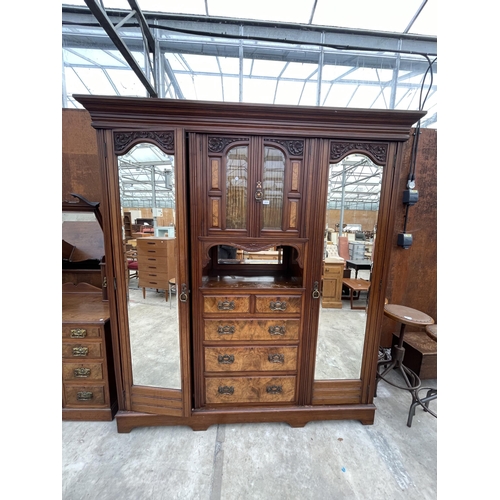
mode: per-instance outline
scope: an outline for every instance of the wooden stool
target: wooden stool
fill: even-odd
[[[425,402],[420,399],[418,395],[418,391],[421,386],[421,381],[417,374],[403,364],[405,349],[403,345],[406,325],[416,326],[421,328],[433,324],[434,320],[428,315],[415,309],[404,306],[393,304],[386,304],[384,307],[384,314],[388,317],[400,323],[401,324],[398,343],[392,347],[392,359],[389,363],[387,360],[380,360],[377,365],[376,383],[377,387],[381,379],[393,386],[401,389],[408,390],[412,396],[412,404],[420,404],[425,408]],[[402,386],[389,381],[385,377],[389,371],[398,367],[406,385]],[[382,365],[386,368],[380,374],[379,370]],[[436,416],[428,407],[426,411]],[[411,426],[411,418],[406,425]]]
[[[419,404],[423,407],[424,411],[428,412],[437,417],[437,414],[429,409],[429,402],[433,400],[437,399],[437,389],[429,388],[424,398],[413,399],[411,407],[409,412],[407,425],[411,427],[413,417],[415,414],[415,409]],[[425,331],[428,337],[437,342],[437,324],[426,325]]]

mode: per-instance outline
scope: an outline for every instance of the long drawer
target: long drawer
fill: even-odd
[[[272,371],[296,371],[297,367],[297,346],[255,347],[238,347],[230,346],[228,347],[205,347],[205,370],[209,372],[217,372]]]
[[[233,341],[274,341],[289,340],[298,341],[299,335],[300,320],[296,319],[235,320],[221,319],[204,319],[204,339],[207,341],[218,341],[222,342]]]
[[[89,406],[104,405],[106,404],[105,395],[105,390],[104,385],[65,385],[63,389],[65,398],[66,406]]]
[[[102,338],[103,332],[102,327],[98,326],[85,326],[77,325],[73,326],[69,325],[62,325],[62,338],[73,339],[83,339]]]
[[[270,403],[295,402],[295,394],[296,376],[283,376],[281,377],[217,377],[205,379],[206,401],[209,404],[229,404],[240,403]]]
[[[103,380],[103,364],[98,362],[94,363],[77,363],[63,362],[62,369],[63,381],[68,381]]]
[[[82,358],[100,358],[103,356],[102,343],[100,342],[89,342],[75,343],[66,341],[62,343],[62,357],[65,358],[81,359]]]

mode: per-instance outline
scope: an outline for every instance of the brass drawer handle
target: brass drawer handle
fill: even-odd
[[[269,354],[268,357],[268,361],[272,363],[284,363],[284,354]]]
[[[93,393],[90,391],[81,391],[77,393],[77,400],[80,401],[89,401],[93,399]]]
[[[270,335],[284,335],[286,331],[286,327],[284,326],[274,325],[276,326],[270,326],[268,330],[268,331]]]
[[[283,392],[282,386],[275,385],[271,385],[266,387],[266,392],[270,394],[279,394]]]
[[[89,368],[85,368],[81,367],[79,368],[75,368],[74,371],[74,377],[79,378],[85,378],[89,377],[91,373],[91,369]]]
[[[232,364],[234,361],[234,355],[229,355],[225,354],[227,355],[218,355],[218,363],[223,364]]]
[[[70,330],[70,337],[73,338],[85,338],[87,333],[86,329],[79,328],[75,328]]]
[[[218,388],[218,392],[219,394],[232,395],[234,392],[234,387],[232,386],[219,386]]]
[[[80,357],[87,356],[89,352],[89,348],[87,347],[73,347],[72,350],[73,356],[78,357]]]
[[[223,335],[230,334],[234,334],[235,330],[235,328],[234,326],[226,325],[219,325],[217,328],[217,330],[218,334]]]
[[[271,301],[269,305],[271,310],[276,311],[285,311],[287,307],[287,302],[285,301]]]
[[[235,308],[235,302],[233,301],[229,301],[225,300],[227,301],[218,301],[218,310],[222,310],[227,311],[236,309]]]

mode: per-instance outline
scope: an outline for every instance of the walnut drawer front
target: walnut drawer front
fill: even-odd
[[[259,403],[264,403],[293,402],[295,399],[295,388],[296,376],[284,376],[282,377],[218,377],[205,379],[206,399],[207,404]]]
[[[269,341],[292,340],[298,341],[299,335],[300,320],[296,319],[254,320],[223,320],[219,319],[213,320],[205,319],[204,324],[205,340],[210,341],[252,341],[256,340],[261,341]]]
[[[102,346],[101,342],[76,343],[64,342],[62,344],[62,358],[101,358],[103,355],[102,350]]]
[[[66,406],[72,406],[76,405],[81,406],[88,406],[105,405],[105,399],[104,386],[100,386],[92,385],[88,386],[80,385],[64,385],[64,393],[66,402]]]
[[[277,347],[230,347],[205,347],[205,370],[210,372],[245,371],[296,371],[297,367],[297,346]]]
[[[225,314],[230,313],[246,313],[250,311],[250,296],[204,296],[204,313],[221,313]]]
[[[275,313],[279,314],[288,313],[301,313],[301,307],[302,299],[301,295],[289,296],[256,296],[256,313]]]
[[[73,363],[63,362],[62,369],[63,380],[66,381],[99,380],[103,380],[103,367],[102,363]]]
[[[93,325],[87,326],[83,325],[71,326],[62,325],[62,338],[77,339],[102,338],[102,327]]]

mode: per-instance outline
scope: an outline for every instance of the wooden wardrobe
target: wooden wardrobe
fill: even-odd
[[[118,432],[128,432],[136,426],[187,425],[199,431],[217,423],[254,422],[286,422],[298,428],[313,420],[354,419],[372,425],[375,413],[374,396],[379,337],[382,319],[395,206],[402,203],[402,193],[397,190],[404,142],[408,140],[411,128],[425,112],[242,104],[146,98],[129,98],[79,95],[75,97],[89,111],[98,139],[104,196],[103,205],[107,281],[115,285],[108,288],[115,372],[117,376],[119,410],[116,416]],[[120,158],[138,145],[153,145],[165,155],[174,158],[175,192],[176,283],[175,304],[162,305],[175,311],[177,336],[158,363],[174,353],[178,357],[179,383],[142,383],[132,356],[137,356],[129,320],[130,309],[123,255],[123,235],[119,167]],[[372,267],[369,306],[363,313],[365,321],[357,373],[336,378],[317,377],[317,356],[328,357],[318,339],[320,314],[340,314],[336,308],[320,313],[329,167],[356,153],[383,167],[377,229],[377,243]],[[343,340],[340,330],[334,342],[339,365],[347,348],[337,346]],[[148,361],[146,370],[155,371],[154,362]],[[167,336],[155,328],[163,343]]]

